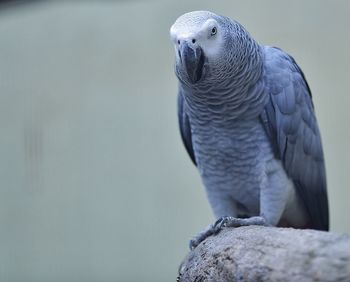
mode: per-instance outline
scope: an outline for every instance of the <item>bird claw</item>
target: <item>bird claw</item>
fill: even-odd
[[[237,218],[229,216],[224,216],[215,221],[214,224],[209,225],[205,230],[201,232],[193,238],[192,238],[189,243],[190,250],[194,249],[202,242],[207,238],[210,236],[218,234],[221,230],[227,227],[237,227],[253,225],[267,225],[266,221],[263,217],[259,216],[257,216],[249,218]]]
[[[201,242],[205,240],[205,238],[198,238],[196,235],[196,237],[191,239],[189,242],[189,247],[191,251],[195,249]]]
[[[224,228],[228,226],[228,223],[235,219],[234,217],[225,216],[220,218],[214,223],[213,227],[215,231],[215,235],[216,234]]]
[[[218,234],[221,230],[227,226],[227,224],[232,217],[221,217],[212,224],[208,226],[205,230],[196,235],[195,237],[190,240],[189,244],[190,250],[192,250],[197,247],[200,243],[210,236]]]

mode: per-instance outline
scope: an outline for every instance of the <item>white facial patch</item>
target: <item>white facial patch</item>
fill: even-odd
[[[201,29],[200,36],[201,34],[199,43],[204,52],[208,58],[214,58],[219,54],[223,44],[223,32],[216,20],[212,19],[208,19],[203,25]]]
[[[170,36],[177,50],[179,42],[186,41],[190,43],[195,44],[202,48],[203,51],[208,60],[214,59],[219,54],[223,44],[223,32],[217,21],[213,18],[214,14],[210,12],[202,11],[197,11],[188,13],[178,18],[172,26],[170,30]]]

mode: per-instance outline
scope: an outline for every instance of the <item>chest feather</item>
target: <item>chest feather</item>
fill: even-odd
[[[238,123],[229,129],[201,126],[193,127],[193,144],[199,170],[202,177],[210,177],[220,182],[245,181],[251,181],[254,179],[259,182],[260,175],[264,170],[266,163],[273,158],[273,154],[270,143],[267,137],[264,129],[258,119],[254,121]]]

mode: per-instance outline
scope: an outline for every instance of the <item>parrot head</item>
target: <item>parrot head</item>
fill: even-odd
[[[195,85],[200,83],[217,82],[235,74],[243,64],[245,59],[245,45],[248,44],[250,36],[239,23],[207,11],[193,11],[180,16],[170,28],[170,36],[175,48],[175,55],[176,59],[175,66],[175,72],[180,81],[188,85]]]

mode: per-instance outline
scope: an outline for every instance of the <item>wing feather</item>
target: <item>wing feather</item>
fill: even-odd
[[[285,169],[288,175],[294,182],[298,194],[302,200],[310,217],[311,228],[322,230],[329,230],[328,200],[326,186],[326,176],[321,139],[314,111],[310,89],[303,73],[293,58],[277,48],[269,47],[265,47],[266,61],[264,76],[266,88],[270,98],[261,117],[276,153],[276,156],[282,160]]]
[[[194,152],[192,142],[192,135],[190,121],[186,111],[186,104],[181,90],[180,88],[178,95],[178,119],[181,136],[182,140],[187,152],[189,155],[193,163],[196,165],[195,155]]]

